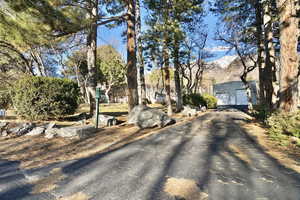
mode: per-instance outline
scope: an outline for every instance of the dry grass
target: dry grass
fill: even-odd
[[[57,183],[61,180],[65,178],[65,174],[64,176],[60,168],[55,168],[53,169],[52,169],[49,175],[49,176],[46,177],[36,181],[31,182],[31,184],[34,184],[34,186],[31,192],[33,194],[41,193],[45,192],[49,192],[54,189],[55,189],[57,185],[55,184]]]
[[[104,113],[110,112],[108,113],[120,112],[118,113],[122,112],[126,112],[124,113],[128,112],[128,105],[126,104],[114,103],[110,103],[112,104],[100,104],[99,109],[100,107],[100,112],[106,112]],[[78,109],[77,112],[80,113],[85,112],[89,112],[89,105],[87,104],[81,104]]]
[[[200,190],[195,181],[187,179],[178,178],[174,178],[170,177],[172,178],[168,178],[164,186],[164,191],[170,195],[179,198],[177,197],[182,198],[186,200],[203,200],[208,199],[208,195]]]
[[[121,127],[109,128],[103,131],[98,132],[90,137],[83,140],[72,140],[61,138],[47,139],[41,136],[34,137],[24,136],[16,138],[0,138],[0,157],[6,159],[13,160],[17,160],[21,162],[21,167],[26,168],[32,168],[45,166],[49,164],[62,161],[82,158],[102,151],[111,149],[111,148],[120,146],[125,143],[127,143],[139,135],[143,134],[143,132],[134,127],[127,126],[125,127]]]
[[[71,195],[71,196],[59,198],[58,200],[87,200],[89,199],[88,195],[87,195],[82,192],[78,192],[78,193]]]

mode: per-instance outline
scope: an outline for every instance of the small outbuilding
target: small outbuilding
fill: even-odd
[[[245,88],[245,86],[242,81],[233,81],[229,82],[221,83],[213,85],[213,92],[214,96],[218,99],[218,106],[227,105],[248,105],[248,100]],[[249,82],[251,89],[252,98],[252,102],[254,105],[257,104],[257,86],[256,81],[249,81]]]

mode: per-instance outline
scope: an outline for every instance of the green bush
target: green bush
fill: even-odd
[[[290,136],[294,136],[298,138],[300,138],[300,112],[295,112],[297,113],[275,113],[270,116],[267,120],[267,124],[270,128],[269,129],[269,133],[272,135],[278,135],[282,134]]]
[[[0,90],[0,109],[7,109],[10,105],[11,103],[11,99],[10,94],[8,89],[4,89],[6,90]]]
[[[206,106],[206,103],[203,97],[199,94],[184,94],[183,97],[183,104],[186,105],[190,105],[198,107],[201,106]]]
[[[252,113],[251,113],[253,117],[260,121],[264,122],[270,117],[271,113],[272,112],[265,108],[267,107],[263,105],[254,105],[254,109]]]
[[[183,101],[184,105],[190,105],[199,107],[200,106],[207,106],[205,107],[212,109],[210,108],[215,108],[217,105],[217,98],[214,97],[214,96],[207,94],[202,95],[202,96],[199,94],[187,94],[183,95]]]
[[[55,78],[45,77],[34,77],[26,77],[17,81],[13,88],[12,93],[12,102],[17,114],[27,119],[33,120],[37,120],[53,118],[59,118],[65,115],[73,114],[78,107],[79,89],[76,83],[70,80],[66,79]]]
[[[217,107],[217,103],[218,99],[215,97],[211,95],[207,94],[203,94],[202,96],[206,104],[207,108],[212,109]]]

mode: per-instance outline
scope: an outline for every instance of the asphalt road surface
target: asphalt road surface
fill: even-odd
[[[30,200],[41,199],[58,199],[80,193],[86,195],[89,199],[102,200],[160,200],[191,199],[200,200],[204,199],[217,200],[300,200],[300,174],[284,167],[271,157],[250,137],[246,133],[240,125],[246,119],[242,112],[210,112],[188,123],[164,129],[159,133],[109,152],[78,160],[51,165],[44,168],[24,171],[18,168],[19,163],[4,160],[0,160],[0,200],[7,200],[26,199]],[[61,168],[64,178],[59,181],[56,188],[50,192],[33,194],[34,184],[29,180],[38,177],[47,176],[53,168]]]

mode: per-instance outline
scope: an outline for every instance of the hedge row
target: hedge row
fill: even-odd
[[[185,94],[183,97],[183,101],[184,105],[192,105],[198,107],[202,106],[206,106],[208,108],[213,109],[211,108],[216,108],[217,104],[217,98],[211,95],[205,94],[202,95],[198,94]]]
[[[15,82],[14,86],[10,88],[10,95],[12,102],[13,107],[18,115],[31,120],[41,120],[55,118],[59,118],[66,115],[73,114],[78,107],[79,89],[76,83],[70,80],[66,79],[47,77],[37,77],[29,76]]]

